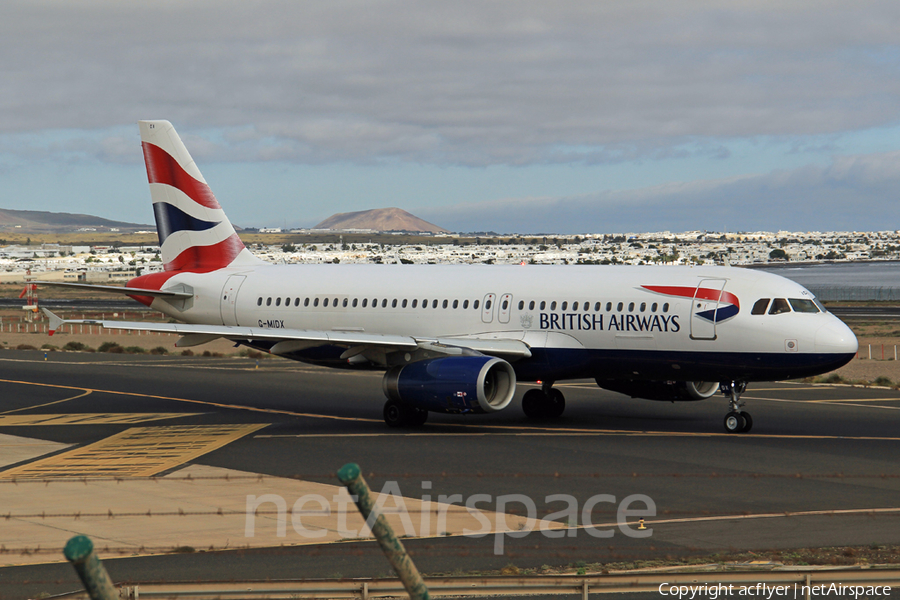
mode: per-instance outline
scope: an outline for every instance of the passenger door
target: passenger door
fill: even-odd
[[[691,317],[691,329],[690,338],[697,340],[716,340],[716,321],[718,309],[722,304],[721,300],[726,280],[722,279],[703,279],[696,289],[692,300]]]

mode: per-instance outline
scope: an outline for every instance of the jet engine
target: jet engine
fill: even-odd
[[[598,386],[604,389],[628,395],[635,398],[664,401],[683,401],[702,400],[713,396],[719,389],[719,382],[691,381],[651,381],[629,380],[606,380],[596,379]]]
[[[446,413],[485,413],[498,411],[508,406],[514,395],[516,387],[516,377],[512,366],[502,359],[485,356],[453,356],[419,361],[393,368],[386,373],[383,380],[383,389],[387,398],[422,410]]]

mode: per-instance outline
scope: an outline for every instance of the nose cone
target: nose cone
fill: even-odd
[[[815,348],[817,353],[838,354],[855,354],[858,349],[858,341],[855,335],[850,328],[836,317],[832,317],[829,322],[818,329],[815,336]]]

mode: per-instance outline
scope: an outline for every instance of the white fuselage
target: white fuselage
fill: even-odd
[[[857,351],[857,339],[845,324],[829,313],[814,308],[812,312],[750,313],[760,299],[799,301],[808,309],[813,295],[797,283],[766,272],[730,267],[402,265],[268,265],[244,268],[228,268],[205,274],[178,273],[162,289],[184,284],[194,290],[194,298],[181,311],[158,299],[152,306],[184,322],[279,329],[359,332],[441,338],[513,339],[526,343],[537,357],[516,366],[521,379],[626,376],[677,379],[739,377],[746,380],[779,378],[827,371]],[[317,355],[310,362],[329,362]]]

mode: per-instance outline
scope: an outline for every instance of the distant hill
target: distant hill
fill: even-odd
[[[92,229],[98,231],[108,231],[115,229],[128,231],[149,229],[155,231],[155,226],[114,221],[90,215],[39,211],[0,209],[0,231],[12,231],[25,233],[34,232],[73,232],[84,229]]]
[[[444,233],[448,231],[425,221],[399,208],[386,208],[346,213],[336,214],[316,225],[313,229],[366,229],[378,231],[402,231]]]

